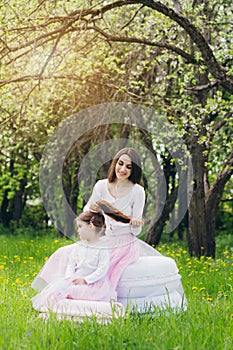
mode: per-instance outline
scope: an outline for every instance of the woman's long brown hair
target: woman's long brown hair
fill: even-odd
[[[123,213],[113,206],[108,202],[104,200],[100,200],[95,203],[102,209],[104,213],[112,218],[117,221],[125,223],[129,223],[131,219],[131,218]]]

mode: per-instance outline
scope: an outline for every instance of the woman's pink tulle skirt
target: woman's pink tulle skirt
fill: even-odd
[[[110,281],[113,288],[116,289],[118,283],[123,272],[128,265],[138,260],[139,256],[139,241],[136,237],[131,234],[118,235],[120,236],[115,235],[107,236],[103,237],[103,242],[105,242],[110,252],[110,267],[108,272],[108,276]]]

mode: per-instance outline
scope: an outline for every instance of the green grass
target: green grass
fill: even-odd
[[[121,349],[190,350],[228,350],[233,349],[233,307],[232,287],[233,273],[233,250],[228,244],[227,249],[218,244],[217,259],[203,258],[199,260],[195,258],[190,258],[186,250],[175,244],[164,244],[159,249],[162,253],[175,259],[180,270],[185,291],[189,303],[187,311],[178,314],[172,313],[159,313],[140,315],[134,312],[128,318],[115,319],[109,324],[105,325],[97,323],[95,319],[86,320],[82,323],[67,320],[59,321],[53,316],[46,322],[38,317],[38,312],[32,308],[30,299],[35,293],[30,286],[31,282],[49,255],[59,247],[70,242],[64,239],[46,236],[31,239],[21,234],[16,236],[8,235],[1,235],[0,262],[0,285],[1,295],[0,299],[1,307],[0,349],[8,350],[23,349],[47,349],[96,349],[100,350]]]

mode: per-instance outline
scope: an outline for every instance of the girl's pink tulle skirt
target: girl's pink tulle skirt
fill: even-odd
[[[60,248],[49,258],[40,272],[34,280],[31,286],[36,290],[41,292],[31,300],[35,309],[40,310],[45,307],[49,308],[53,308],[58,301],[65,299],[69,295],[72,299],[83,300],[109,301],[112,299],[116,299],[116,288],[122,274],[126,267],[137,260],[139,256],[139,240],[131,234],[123,234],[125,235],[113,236],[104,236],[101,240],[103,244],[103,249],[108,249],[110,253],[110,266],[106,277],[92,284],[75,285],[71,282],[75,277],[67,279],[65,277],[65,273],[69,258],[70,253],[73,248],[73,244]]]
[[[56,305],[56,304],[62,300],[69,299],[81,300],[98,301],[109,301],[116,298],[116,294],[107,278],[104,278],[94,283],[90,284],[84,284],[76,285],[72,282],[75,277],[65,279],[61,278],[56,281],[51,283],[46,287],[37,295],[32,299],[32,303],[34,308],[40,311],[47,309],[53,309]]]

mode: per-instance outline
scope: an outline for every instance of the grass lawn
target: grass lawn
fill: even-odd
[[[68,240],[51,236],[39,237],[32,239],[22,234],[15,236],[1,234],[0,261],[0,286],[1,294],[0,301],[1,305],[0,348],[5,350],[28,349],[32,350],[63,349],[88,349],[109,350],[114,349],[183,350],[233,350],[233,250],[231,243],[218,247],[216,260],[209,258],[198,259],[189,257],[187,250],[176,244],[163,244],[158,248],[162,253],[175,259],[180,270],[188,304],[187,311],[177,314],[150,314],[140,315],[134,312],[128,318],[114,319],[110,324],[104,325],[98,324],[94,318],[80,323],[65,320],[58,321],[52,316],[47,323],[38,317],[38,312],[32,308],[30,298],[36,294],[30,286],[32,280],[50,254],[61,246],[70,243]]]

